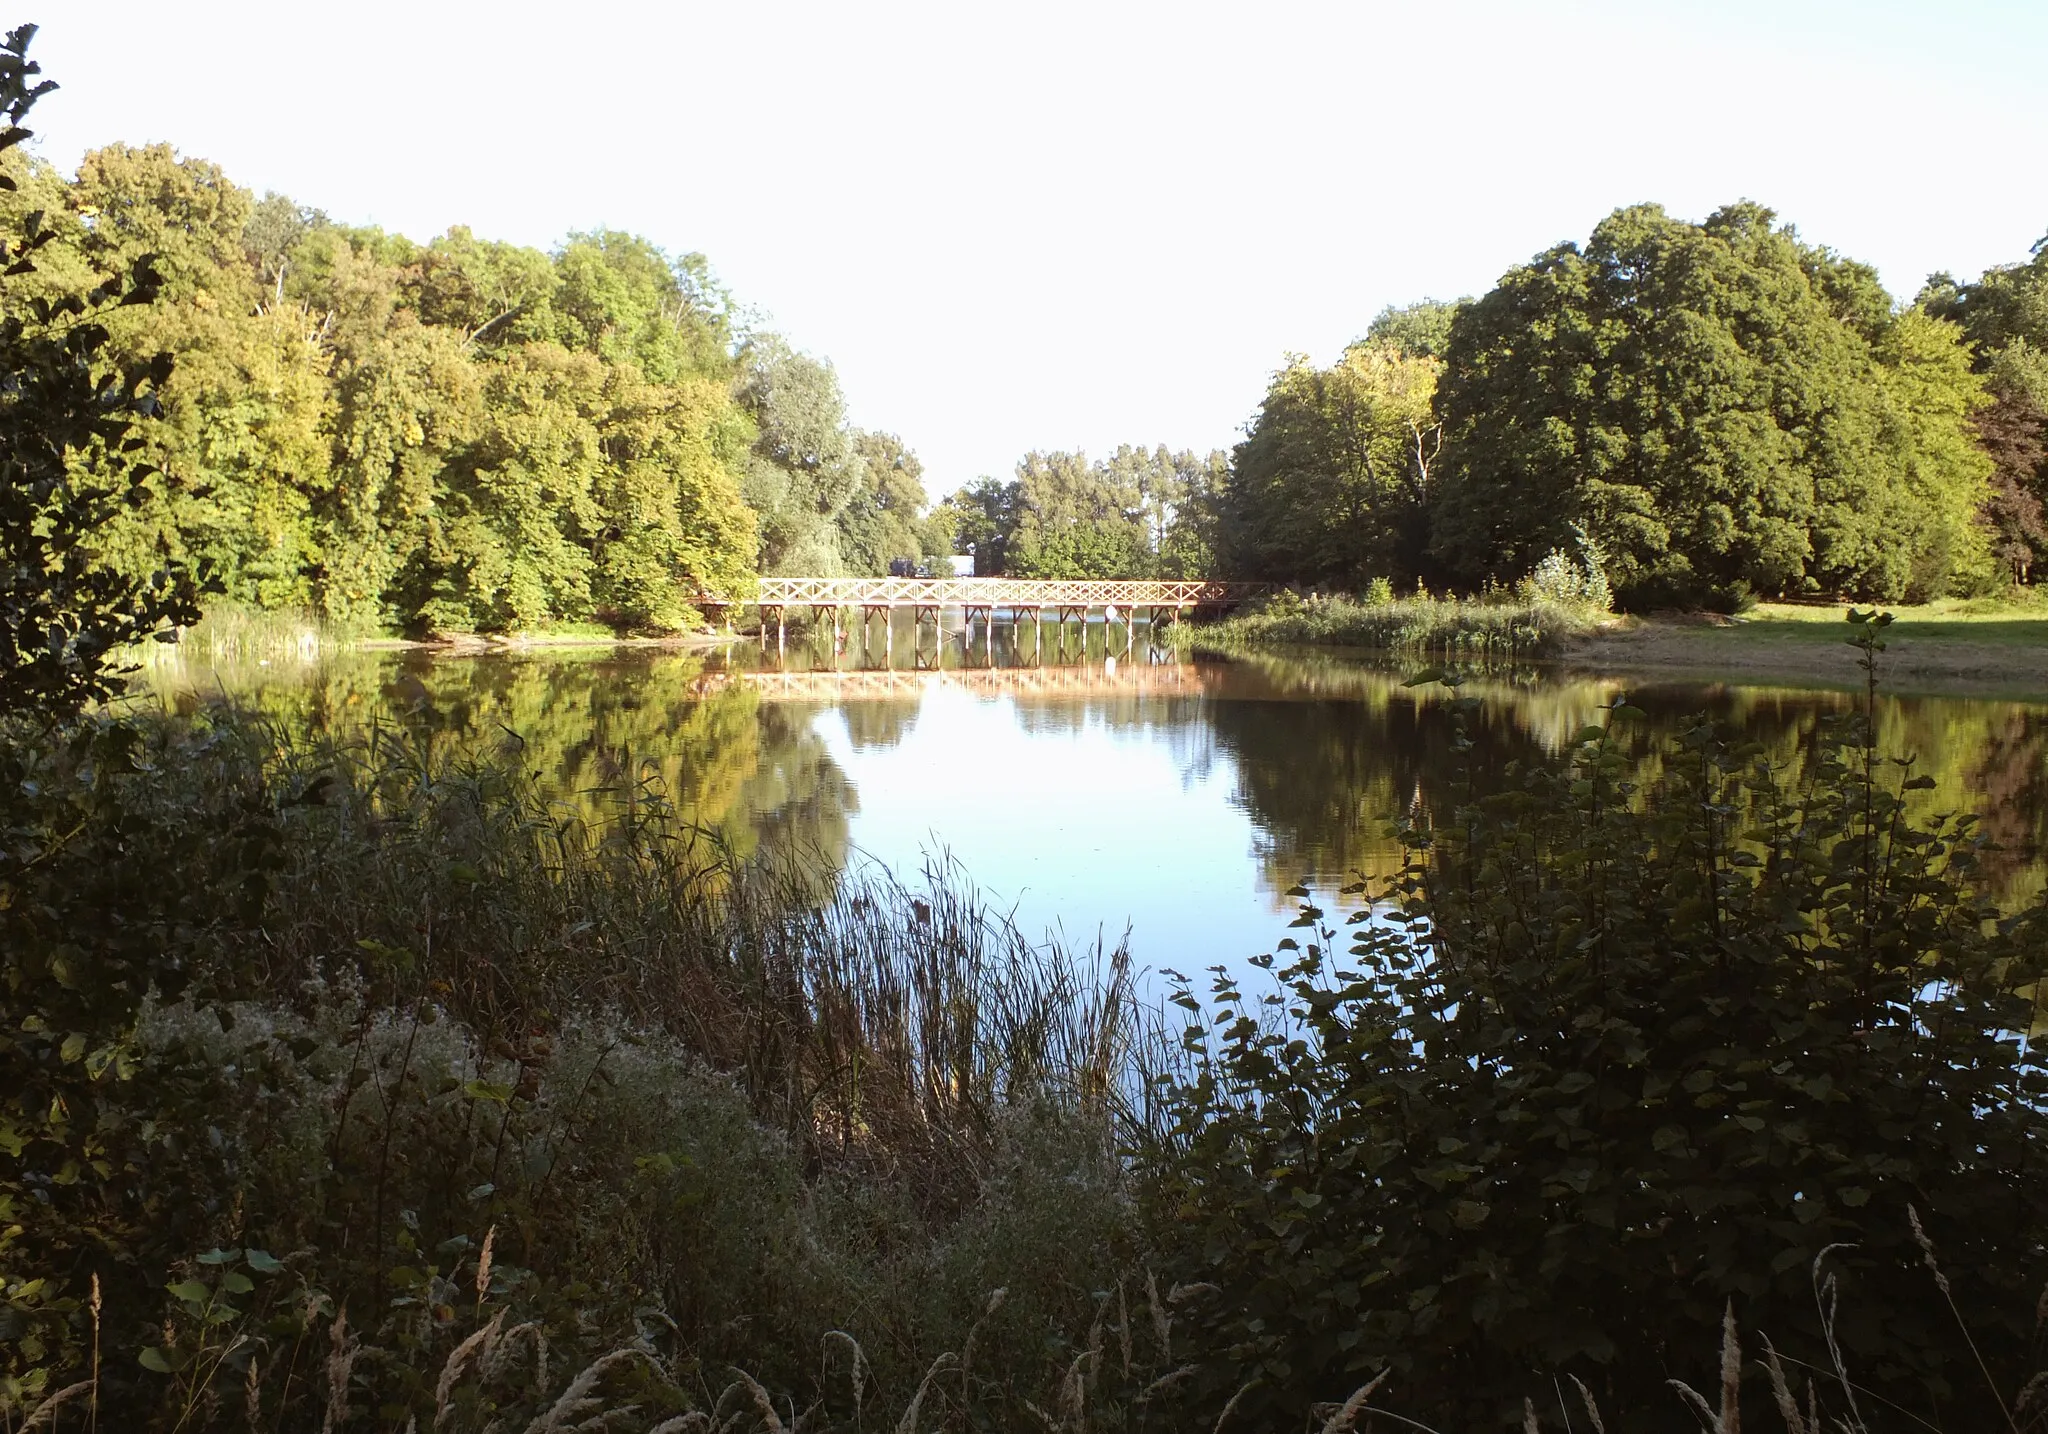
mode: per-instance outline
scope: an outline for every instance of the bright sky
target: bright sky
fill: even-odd
[[[858,424],[899,432],[924,458],[935,495],[979,473],[1005,474],[1027,448],[1231,444],[1287,351],[1331,357],[1387,303],[1483,291],[1507,267],[1640,199],[1695,219],[1739,196],[1770,204],[1810,238],[1877,265],[1893,293],[1909,297],[1927,272],[2019,260],[2048,229],[2048,4],[2040,0],[1430,0],[1426,3],[860,3],[358,0],[335,6],[223,0],[46,0],[34,53],[64,88],[35,111],[44,155],[68,170],[87,147],[164,140],[222,164],[237,182],[425,239],[459,222],[486,236],[548,246],[570,230],[610,225],[709,256],[720,276],[798,345],[836,361]]]

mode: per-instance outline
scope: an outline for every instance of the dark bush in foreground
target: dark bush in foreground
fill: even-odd
[[[1110,1137],[1133,1025],[1121,960],[1094,968],[1026,942],[946,872],[915,890],[855,875],[824,899],[813,882],[731,861],[674,820],[653,791],[622,792],[614,819],[595,823],[550,810],[507,771],[433,761],[386,733],[355,749],[295,749],[231,718],[10,733],[0,764],[0,1428],[43,1406],[59,1427],[170,1427],[522,1429],[552,1409],[567,1428],[604,1409],[644,1429],[752,1385],[815,1407],[805,1427],[902,1412],[939,1356],[954,1357],[952,1381],[925,1408],[1055,1404],[1075,1353],[1137,1249],[1126,1182]]]
[[[1625,707],[1580,738],[1567,764],[1513,774],[1500,790],[1464,793],[1453,815],[1405,830],[1411,862],[1341,953],[1321,911],[1306,907],[1265,997],[1219,978],[1213,1006],[1186,1036],[1193,1067],[1155,1193],[1162,1225],[1178,1231],[1184,1279],[1207,1281],[1199,1381],[1211,1401],[1241,1392],[1246,1427],[1272,1427],[1306,1397],[1391,1366],[1381,1403],[1449,1431],[1523,1424],[1525,1395],[1555,1417],[1557,1391],[1580,1379],[1627,1428],[1697,1427],[1665,1381],[1712,1384],[1711,1354],[1726,1309],[1776,1344],[1798,1380],[1835,1366],[1814,1282],[1839,1281],[1833,1330],[1873,1427],[2005,1428],[2001,1407],[2031,1375],[2048,1224],[2043,1069],[2029,1044],[2048,937],[2040,908],[2004,918],[1978,895],[1970,820],[1909,821],[1899,792],[1924,780],[1869,749],[1859,726],[1834,735],[1802,788],[1704,726],[1687,734],[1638,787]],[[1913,1223],[1917,1212],[1953,1283],[1955,1315],[1938,1290]],[[1817,1374],[1822,1405],[1849,1415],[1834,1377]],[[1752,1365],[1746,1400],[1768,1409],[1772,1392]]]

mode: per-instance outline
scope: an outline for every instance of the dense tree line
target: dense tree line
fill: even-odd
[[[934,517],[950,526],[959,551],[975,556],[977,574],[1038,578],[1207,576],[1216,564],[1212,541],[1216,499],[1228,480],[1228,455],[1120,445],[1109,458],[1090,462],[1085,453],[1032,451],[1020,459],[1009,482],[983,476],[946,499]]]
[[[918,458],[900,439],[851,425],[833,367],[746,323],[705,262],[614,231],[574,234],[551,252],[484,240],[459,227],[424,245],[235,186],[217,167],[159,145],[91,152],[71,179],[11,150],[8,219],[44,216],[40,268],[8,296],[14,312],[150,258],[161,298],[108,320],[110,358],[130,365],[168,355],[150,438],[154,476],[94,535],[95,560],[133,578],[184,562],[243,604],[311,607],[345,624],[416,631],[519,630],[591,620],[643,631],[686,625],[698,589],[742,590],[753,573],[885,573],[894,559],[973,553],[978,572],[1036,577],[1234,575],[1357,590],[1377,579],[1471,590],[1520,579],[1549,553],[1596,541],[1623,603],[1733,606],[1760,594],[1917,599],[2028,580],[2048,545],[2048,251],[1966,283],[1937,274],[1911,305],[1894,304],[1869,267],[1812,244],[1756,204],[1730,205],[1696,224],[1638,205],[1513,269],[1479,299],[1390,309],[1328,367],[1289,357],[1231,455],[1124,446],[1108,456],[1031,451],[1007,480],[982,477],[930,507]]]
[[[672,256],[639,237],[607,231],[573,235],[553,252],[482,240],[460,227],[429,243],[339,223],[274,194],[257,201],[213,165],[163,147],[110,146],[87,155],[73,178],[10,152],[10,222],[38,212],[51,235],[36,274],[8,291],[14,313],[153,255],[161,299],[109,319],[111,361],[170,356],[151,439],[160,474],[95,539],[98,561],[132,576],[174,561],[207,572],[227,598],[263,607],[309,606],[340,622],[415,630],[516,630],[595,619],[625,628],[664,629],[686,623],[698,587],[741,588],[754,571],[885,571],[890,557],[948,550],[945,532],[927,537],[919,463],[896,438],[852,428],[832,367],[741,323],[701,255]]]
[[[1738,605],[1752,595],[1836,595],[1891,600],[1985,591],[2012,575],[2024,580],[2044,541],[2042,452],[2048,261],[1996,270],[1968,286],[1939,275],[1913,305],[1895,305],[1869,267],[1804,241],[1767,209],[1744,202],[1690,224],[1648,204],[1615,211],[1582,244],[1564,243],[1513,269],[1480,299],[1388,311],[1329,368],[1293,358],[1276,374],[1216,497],[1212,540],[1225,567],[1248,576],[1354,587],[1370,576],[1472,589],[1515,580],[1586,533],[1599,544],[1624,603]]]

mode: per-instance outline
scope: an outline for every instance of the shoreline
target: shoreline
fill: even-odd
[[[1564,677],[1626,677],[1694,683],[1766,684],[1835,691],[1859,689],[1864,683],[1845,623],[1759,619],[1716,620],[1624,617],[1562,640],[1556,651],[1528,665]],[[1888,633],[1879,671],[1883,688],[1891,693],[2048,701],[2048,640],[1985,640],[1974,635],[1914,634],[1912,623],[1903,621]],[[697,632],[655,637],[587,634],[453,635],[424,639],[365,637],[317,643],[326,651],[409,652],[445,657],[598,648],[711,652],[749,641],[744,635]],[[1314,653],[1378,662],[1422,662],[1439,660],[1405,652],[1329,644],[1289,644],[1266,647],[1265,651]],[[188,652],[204,649],[187,635]],[[1192,635],[1195,650],[1203,647],[1199,633]]]
[[[1863,687],[1858,651],[1847,644],[1848,625],[1774,622],[1732,622],[1724,626],[1651,619],[1625,621],[1565,642],[1561,651],[1543,665],[1569,675],[1633,675],[1666,679],[1752,684],[1760,680],[1805,688],[1843,690]],[[1881,689],[1896,694],[2048,700],[2048,643],[1995,641],[1945,636],[1918,636],[1893,629],[1878,660]]]

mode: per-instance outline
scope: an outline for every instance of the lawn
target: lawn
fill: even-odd
[[[1734,619],[1716,620],[1662,616],[1621,619],[1570,646],[1565,659],[1572,666],[1612,671],[1649,670],[1750,681],[1767,678],[1805,685],[1850,686],[1861,683],[1844,605],[1770,603]],[[1894,690],[2048,697],[2048,600],[2026,599],[1945,599],[1926,604],[1891,607],[1895,622],[1886,630],[1882,670]]]

